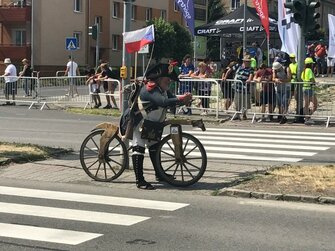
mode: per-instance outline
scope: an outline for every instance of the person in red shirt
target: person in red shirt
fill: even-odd
[[[272,79],[272,69],[267,67],[266,64],[262,63],[259,69],[256,73],[254,77],[255,82],[260,84],[261,86],[261,108],[262,118],[257,121],[260,122],[265,121],[265,116],[266,104],[268,104],[268,108],[269,118],[271,122],[273,118],[274,117],[270,114],[273,113],[275,102],[275,90],[274,85],[275,84],[271,83]]]
[[[315,51],[316,69],[316,76],[322,75],[323,78],[326,71],[327,66],[326,64],[327,48],[325,45],[323,40],[320,40],[320,43],[316,46]]]

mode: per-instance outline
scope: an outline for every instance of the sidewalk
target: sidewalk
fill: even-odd
[[[95,185],[100,186],[115,187],[123,189],[137,189],[135,185],[135,178],[133,170],[127,170],[116,180],[112,182],[98,182],[91,179],[84,171],[81,167],[78,154],[76,153],[42,161],[20,164],[12,164],[0,169],[0,178],[6,178],[50,182],[66,183]],[[209,195],[214,191],[230,186],[239,180],[253,173],[265,170],[270,166],[256,162],[226,161],[223,163],[217,160],[217,163],[212,161],[201,180],[192,186],[184,188],[173,187],[163,182],[161,183],[156,182],[154,174],[149,157],[146,155],[144,167],[145,166],[144,174],[147,181],[152,183],[159,189],[168,190],[172,192],[187,192],[199,194],[205,194]]]

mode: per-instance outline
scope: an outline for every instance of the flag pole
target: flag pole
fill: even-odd
[[[136,82],[137,74],[137,65],[138,53],[136,50],[135,55],[135,64],[134,75],[134,79]]]
[[[246,45],[247,47],[246,42],[247,44],[246,39],[246,14],[247,4],[247,0],[245,0],[244,3],[244,11],[243,18],[244,16],[243,29],[243,56],[245,55],[246,51]]]

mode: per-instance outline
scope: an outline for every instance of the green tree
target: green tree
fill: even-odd
[[[157,62],[161,59],[163,58],[167,58],[171,57],[171,52],[175,49],[176,43],[176,32],[174,31],[174,27],[168,22],[161,18],[158,19],[154,19],[148,23],[150,24],[148,25],[154,24],[155,28],[155,43],[150,45],[150,52],[151,52],[153,48],[153,57]]]
[[[209,0],[208,3],[208,23],[215,21],[223,17],[226,13],[225,9],[221,1],[222,0]],[[216,61],[220,60],[220,38],[218,37],[211,37],[207,39],[207,56]]]
[[[178,23],[173,21],[172,25],[176,34],[176,44],[174,48],[171,52],[171,53],[170,57],[175,59],[180,63],[185,55],[188,54],[193,55],[193,51],[192,40],[191,35],[186,28],[182,26]]]

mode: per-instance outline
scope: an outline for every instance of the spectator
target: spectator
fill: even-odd
[[[273,73],[273,80],[275,84],[276,89],[277,103],[279,111],[279,114],[283,114],[277,117],[280,124],[283,124],[287,122],[287,118],[286,118],[285,114],[287,114],[290,97],[290,92],[291,88],[290,83],[291,79],[291,75],[290,71],[288,67],[284,67],[281,63],[277,62],[274,62],[272,67]]]
[[[25,57],[22,61],[23,65],[23,70],[19,73],[19,77],[24,77],[23,82],[24,80],[24,86],[25,96],[31,96],[33,91],[35,90],[34,86],[34,82],[32,79],[28,79],[32,77],[32,70],[28,60]]]
[[[208,115],[209,102],[210,100],[209,98],[211,94],[211,83],[206,81],[202,81],[204,82],[196,82],[197,86],[197,95],[202,96],[208,96],[206,97],[202,97],[200,98],[201,102],[201,105],[203,109],[203,113],[202,111],[201,115]],[[206,78],[209,76],[208,69],[208,65],[204,62],[200,62],[198,66],[198,70],[190,76],[193,78],[200,79]]]
[[[316,69],[316,76],[320,76],[320,73],[323,78],[326,71],[326,58],[327,54],[326,53],[327,49],[325,45],[323,40],[321,39],[319,44],[316,46],[315,51]]]
[[[312,115],[316,110],[318,105],[315,90],[315,77],[312,69],[313,65],[314,62],[312,58],[306,58],[305,61],[305,67],[302,73],[301,74],[301,78],[304,82],[303,86],[304,98],[304,106],[305,124],[310,124],[315,123],[311,120],[310,119],[310,115]],[[311,102],[313,105],[312,111],[309,107]]]
[[[246,114],[247,110],[251,108],[251,102],[250,97],[251,99],[250,90],[250,85],[253,79],[254,71],[251,67],[251,59],[248,55],[243,58],[243,62],[242,66],[238,69],[236,73],[235,80],[239,80],[235,82],[235,86],[234,103],[237,111],[241,112],[243,116],[243,119],[246,120],[247,118]],[[240,119],[240,118],[239,114],[233,119]]]
[[[270,65],[272,65],[276,56],[278,51],[274,46],[270,45],[269,56],[270,61]]]
[[[86,75],[87,79],[86,84],[89,85],[90,85],[90,92],[92,93],[92,97],[95,104],[94,108],[99,108],[101,105],[101,101],[99,93],[100,93],[100,83],[96,80],[96,76],[95,71],[96,70],[92,69],[88,71]]]
[[[107,63],[105,63],[101,65],[101,69],[102,71],[98,78],[98,80],[103,82],[103,87],[106,94],[106,98],[107,104],[103,109],[118,109],[116,101],[114,95],[115,90],[117,86],[117,82],[115,80],[117,77],[115,73],[109,68]],[[112,107],[111,103],[111,99],[112,100],[114,107]]]
[[[297,74],[298,72],[298,63],[296,62],[296,58],[295,54],[289,54],[291,63],[290,62],[289,67],[291,74],[291,97],[294,98],[296,94],[296,84],[293,83],[298,82]]]
[[[221,89],[223,93],[223,97],[225,100],[225,110],[227,111],[231,105],[234,98],[234,93],[233,88],[232,81],[235,77],[236,72],[238,69],[240,65],[235,61],[232,61],[226,68],[223,73],[222,76],[222,78]]]
[[[77,63],[75,62],[71,56],[69,56],[68,63],[67,63],[65,72],[64,76],[68,76],[69,78],[70,83],[69,84],[69,89],[67,94],[64,95],[69,96],[75,97],[73,96],[79,96],[78,90],[77,89],[76,82],[77,82],[75,78],[76,76],[80,76],[79,68]],[[75,95],[74,93],[75,91]]]
[[[334,72],[335,58],[329,57],[327,57],[327,76],[328,76],[332,77]]]
[[[182,65],[181,66],[180,71],[179,78],[189,78],[194,71],[195,69],[193,63],[192,65],[191,56],[188,54],[184,56]],[[181,95],[185,94],[186,93],[192,93],[192,88],[193,90],[192,83],[190,82],[180,82],[178,94]],[[186,108],[186,110],[185,110],[181,108],[179,111],[180,114],[181,112],[185,114],[191,115],[192,112],[190,108]],[[186,106],[189,107],[190,105]]]
[[[262,122],[266,120],[265,117],[266,104],[268,104],[268,108],[269,118],[271,122],[273,120],[273,116],[272,114],[274,110],[275,98],[275,92],[273,83],[271,83],[272,79],[272,71],[269,67],[268,69],[264,63],[260,65],[260,69],[255,73],[254,80],[257,83],[261,84],[261,92],[260,96],[261,96],[260,100],[262,117],[258,122]]]
[[[12,99],[13,101],[15,100],[15,96],[17,93],[17,72],[16,68],[11,62],[10,58],[5,58],[4,63],[6,66],[6,68],[3,76],[5,80],[5,96],[6,100],[9,100],[9,95],[12,95]],[[15,102],[11,103],[8,101],[6,101],[6,104],[9,105],[15,105]]]
[[[261,67],[260,66],[263,62],[263,54],[262,50],[259,45],[260,44],[256,43],[256,56],[257,64],[257,68]]]

